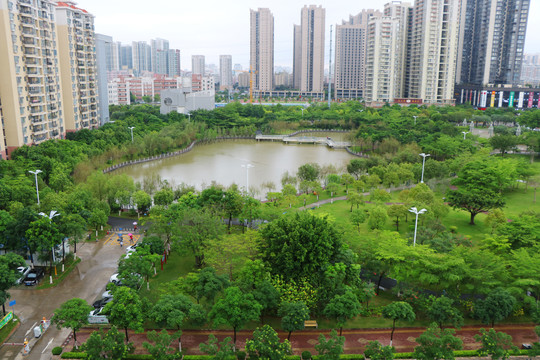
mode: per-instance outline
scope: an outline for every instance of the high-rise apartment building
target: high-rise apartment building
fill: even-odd
[[[335,99],[359,98],[364,96],[366,69],[366,46],[368,21],[373,17],[378,17],[382,15],[381,11],[369,9],[370,10],[364,10],[356,16],[350,16],[349,21],[343,21],[341,25],[336,26],[335,68],[334,72],[335,76]]]
[[[181,54],[180,50],[174,49],[170,49],[168,52],[168,56],[167,67],[168,65],[167,75],[171,77],[178,76],[182,75],[181,74]]]
[[[301,13],[300,46],[296,43],[297,37],[297,30],[295,27],[295,39],[294,58],[298,58],[298,53],[300,50],[300,62],[295,61],[295,65],[293,70],[296,73],[300,72],[300,92],[306,92],[321,93],[324,89],[324,61],[325,39],[325,10],[320,6],[311,5],[303,7]]]
[[[302,55],[302,29],[300,25],[293,25],[293,87],[298,90],[300,89],[301,85],[301,77],[302,71],[301,73]]]
[[[250,10],[250,71],[252,71],[252,76],[254,89],[261,91],[272,91],[274,86],[273,76],[274,74],[274,16],[268,8],[260,8],[257,10]]]
[[[167,61],[169,46],[169,41],[160,38],[150,40],[151,52],[151,56],[152,72],[162,74],[167,74]],[[161,58],[158,60],[158,56]]]
[[[95,46],[94,17],[85,10],[76,7],[73,1],[57,2],[56,12],[60,70],[61,74],[64,118],[66,131],[75,131],[85,128],[96,128],[100,126],[100,118],[98,110],[98,86],[96,57]]]
[[[221,55],[220,58],[220,90],[228,89],[232,89],[233,85],[232,66],[232,55]]]
[[[519,84],[521,71],[530,0],[462,0],[463,4],[458,62],[456,82],[462,84],[480,85],[495,84]]]
[[[407,88],[408,97],[420,99],[428,103],[453,103],[458,50],[458,43],[460,24],[460,14],[462,0],[416,0],[413,9],[411,31],[409,37],[409,43],[410,73]]]
[[[204,76],[205,74],[205,66],[206,68],[205,61],[205,56],[203,55],[192,55],[192,74],[200,75]]]
[[[113,42],[113,37],[101,34],[96,34],[95,38],[96,46],[97,79],[98,81],[98,104],[100,123],[102,125],[110,120],[109,113],[108,90],[108,70],[110,63],[109,58],[114,56],[112,54],[114,48],[118,48],[117,44]]]
[[[139,75],[146,71],[151,72],[152,70],[152,59],[151,46],[147,44],[147,43],[143,41],[137,42],[132,42],[132,53],[133,69],[136,74]]]
[[[20,146],[40,143],[49,139],[62,137],[66,131],[62,109],[62,98],[58,52],[58,41],[56,21],[55,2],[47,0],[0,0],[0,42],[0,125],[0,157],[5,160],[10,152]]]
[[[133,50],[132,46],[126,45],[122,45],[119,43],[119,65],[120,69],[118,70],[129,70],[133,69]]]

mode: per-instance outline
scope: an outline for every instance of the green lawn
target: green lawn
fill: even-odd
[[[14,328],[19,324],[19,320],[17,316],[14,313],[14,318],[0,330],[0,344],[3,344]],[[2,313],[2,315],[0,318],[0,320],[4,317]]]

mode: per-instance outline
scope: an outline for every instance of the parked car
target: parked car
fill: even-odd
[[[130,246],[126,248],[126,253],[129,253],[137,251],[137,248],[142,244],[140,243],[135,243],[135,244]]]
[[[96,309],[103,307],[108,303],[112,301],[112,297],[108,298],[104,298],[97,300],[93,303],[93,307]]]
[[[532,349],[532,345],[528,343],[523,343],[522,345],[522,349]]]
[[[32,267],[26,266],[28,267],[18,267],[17,269],[21,275],[20,276],[16,283],[18,284],[22,284],[22,283],[29,272],[30,272],[31,268]]]
[[[105,299],[110,299],[108,298],[112,299],[113,297],[112,292],[109,290],[105,291],[102,295],[102,298]]]
[[[44,276],[44,272],[42,268],[35,268],[32,270],[30,270],[24,280],[24,284],[27,286],[31,286],[36,285],[39,281]]]
[[[100,308],[95,309],[90,312],[89,315],[89,316],[93,316],[104,315],[100,313],[103,311],[104,307],[100,307]]]
[[[112,275],[111,276],[109,282],[111,282],[116,284],[119,280],[119,275],[120,274],[116,273]]]

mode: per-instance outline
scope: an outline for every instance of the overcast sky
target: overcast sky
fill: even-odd
[[[232,55],[233,64],[239,63],[246,67],[249,62],[249,10],[267,6],[273,12],[275,23],[275,66],[292,66],[293,46],[293,24],[300,24],[300,10],[306,4],[322,5],[326,10],[326,58],[328,59],[330,25],[339,24],[351,14],[355,15],[363,9],[370,8],[381,9],[390,0],[326,0],[312,3],[296,0],[274,0],[270,1],[248,0],[189,0],[77,0],[78,6],[92,13],[95,17],[96,32],[111,36],[116,41],[127,43],[134,41],[148,41],[154,38],[163,38],[170,41],[170,47],[181,50],[182,69],[191,69],[191,55],[198,54],[205,55],[207,64],[213,63],[219,65],[219,55],[225,54]],[[540,18],[540,0],[531,1],[525,53],[540,53],[540,23],[532,20]]]

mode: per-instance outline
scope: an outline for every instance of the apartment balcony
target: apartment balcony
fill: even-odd
[[[45,120],[44,116],[31,116],[30,119],[31,123],[34,124],[38,124],[44,122]]]
[[[44,98],[41,96],[31,96],[29,101],[32,105],[36,105],[44,103]]]
[[[83,128],[87,128],[89,126],[89,122],[87,121],[82,121],[81,124]]]
[[[37,48],[28,47],[27,49],[25,46],[23,53],[24,51],[24,55],[28,57],[39,57],[39,53],[37,49]]]
[[[94,118],[98,117],[97,116],[97,112],[91,112],[90,115]]]
[[[32,107],[30,111],[30,112],[32,115],[36,115],[45,114],[46,112],[44,107],[42,106],[38,106],[36,107]]]
[[[53,137],[57,137],[59,135],[59,131],[58,130],[54,130],[50,132],[50,136]]]
[[[92,110],[97,110],[97,105],[91,105],[90,108]]]
[[[42,79],[39,77],[34,77],[30,78],[29,76],[28,81],[28,83],[31,85],[37,85],[42,84]]]
[[[48,116],[49,121],[50,120],[53,120],[58,118],[58,114],[55,112],[54,113],[50,113]]]
[[[58,107],[54,104],[52,104],[47,107],[48,111],[56,111]]]
[[[39,134],[47,131],[48,130],[44,124],[40,125],[35,125],[31,127],[32,130],[34,134]]]
[[[19,12],[24,15],[28,15],[33,16],[34,14],[34,10],[28,6],[21,2]]]
[[[50,129],[52,128],[56,128],[58,127],[58,123],[57,121],[53,121],[49,123],[49,127]]]
[[[56,101],[56,97],[53,95],[49,95],[48,98],[48,100],[54,102]]]
[[[55,91],[55,87],[53,86],[47,86],[46,89],[48,92],[53,92]]]
[[[43,89],[40,87],[36,87],[34,86],[29,88],[28,92],[33,95],[34,94],[41,94],[43,93]]]
[[[48,139],[47,133],[45,133],[41,135],[33,135],[31,136],[34,142],[36,143],[41,142]]]
[[[96,104],[96,98],[91,97],[93,98],[90,99],[90,103],[94,104],[95,102]]]

